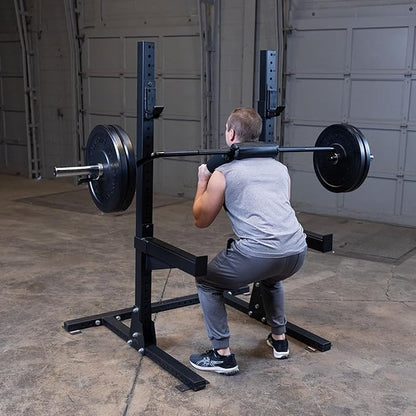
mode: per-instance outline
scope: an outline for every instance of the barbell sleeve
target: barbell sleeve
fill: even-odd
[[[88,175],[86,176],[91,176],[97,179],[103,175],[104,167],[101,163],[94,165],[83,166],[63,167],[55,167],[53,172],[55,177],[68,177],[83,176]]]

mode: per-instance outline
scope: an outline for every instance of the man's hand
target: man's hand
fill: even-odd
[[[204,182],[208,182],[212,174],[211,173],[208,169],[206,164],[203,164],[199,166],[198,171],[198,181]]]

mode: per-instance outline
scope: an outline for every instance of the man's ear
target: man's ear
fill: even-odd
[[[231,128],[229,131],[230,136],[229,137],[230,142],[234,142],[236,139],[236,135],[235,130]]]

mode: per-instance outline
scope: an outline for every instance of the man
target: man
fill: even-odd
[[[211,174],[204,163],[198,170],[198,183],[193,206],[193,213],[196,226],[201,228],[208,227],[214,220],[223,206],[228,214],[234,232],[238,239],[232,242],[209,263],[206,275],[197,278],[197,288],[206,327],[213,349],[202,354],[193,354],[190,358],[191,365],[200,370],[214,371],[223,374],[232,375],[239,371],[235,356],[231,352],[229,344],[230,335],[223,295],[223,290],[234,290],[254,282],[259,282],[267,321],[272,330],[266,341],[273,349],[274,357],[280,359],[289,357],[289,347],[285,336],[287,320],[284,311],[284,297],[282,281],[295,273],[302,267],[306,253],[306,244],[305,235],[290,204],[290,179],[286,167],[274,158],[248,158],[229,162],[221,165]],[[230,115],[226,124],[225,139],[228,146],[237,143],[241,146],[248,142],[257,142],[261,133],[262,123],[260,115],[252,108],[237,108]]]

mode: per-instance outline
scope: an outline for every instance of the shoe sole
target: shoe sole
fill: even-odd
[[[219,374],[228,375],[233,375],[238,374],[239,370],[238,366],[236,366],[231,368],[215,367],[217,366],[211,367],[205,367],[199,366],[191,361],[189,361],[192,366],[197,369],[203,371],[213,371]]]
[[[266,340],[268,346],[270,346],[273,350],[274,358],[279,359],[287,359],[289,356],[289,348],[287,351],[283,352],[277,352],[274,348],[272,343],[271,343],[269,339]]]

